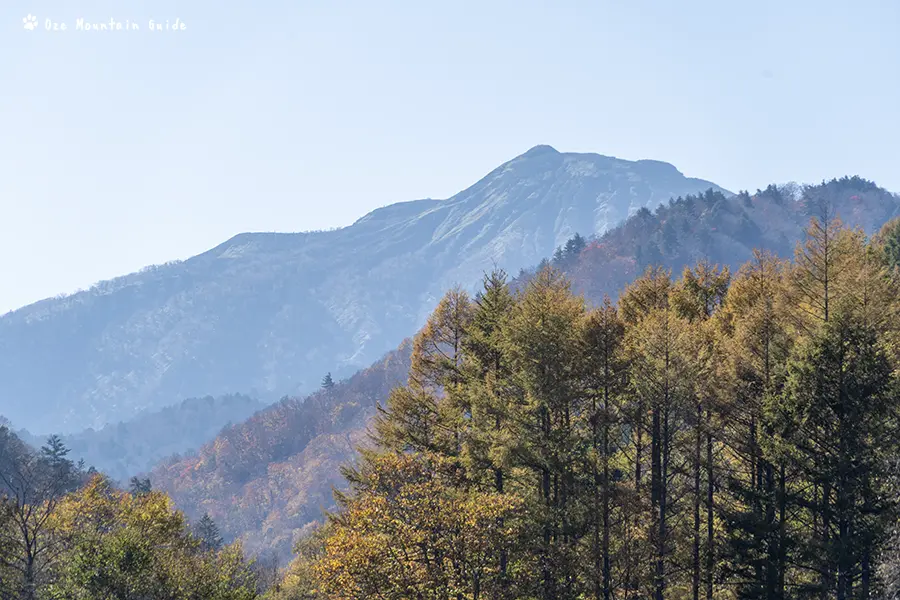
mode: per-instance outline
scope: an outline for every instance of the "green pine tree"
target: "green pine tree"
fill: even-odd
[[[130,493],[135,496],[140,496],[148,494],[152,491],[152,486],[149,478],[142,479],[136,476],[131,478],[129,488]]]
[[[330,390],[334,387],[335,383],[330,372],[328,372],[324,377],[321,383],[321,387],[325,390]]]
[[[879,234],[879,238],[883,248],[883,253],[884,259],[889,268],[896,269],[900,268],[900,218],[896,218],[884,225]]]
[[[206,551],[217,551],[221,549],[224,543],[223,537],[221,535],[218,527],[208,513],[204,513],[203,517],[198,521],[194,528],[194,535],[200,542],[202,548]]]
[[[875,332],[862,324],[852,315],[832,314],[832,319],[803,345],[790,365],[790,372],[783,398],[776,409],[790,435],[787,440],[787,451],[808,483],[802,505],[807,507],[809,527],[803,540],[805,550],[799,558],[804,569],[815,576],[805,579],[803,587],[810,592],[843,600],[853,597],[868,598],[874,594],[874,562],[892,519],[895,502],[884,485],[889,481],[888,460],[897,450],[895,417],[900,405],[890,365]]]

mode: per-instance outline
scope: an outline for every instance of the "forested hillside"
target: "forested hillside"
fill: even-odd
[[[303,543],[281,591],[284,598],[386,599],[763,598],[894,598],[898,590],[897,503],[900,401],[900,270],[895,257],[900,225],[895,220],[875,240],[834,220],[813,220],[792,261],[758,250],[736,272],[702,261],[673,278],[665,268],[650,267],[612,302],[590,307],[559,271],[547,265],[514,294],[500,272],[486,279],[483,292],[473,299],[461,289],[448,292],[414,342],[408,384],[394,390],[373,424],[375,447],[364,452],[357,466],[344,471],[351,488],[338,496],[339,509],[322,529]]]
[[[0,317],[0,397],[9,399],[1,411],[17,425],[31,431],[69,433],[130,419],[143,410],[157,410],[186,398],[241,392],[271,403],[282,396],[314,392],[324,371],[345,378],[385,354],[420,327],[446,288],[454,284],[475,285],[483,271],[495,264],[512,271],[535,264],[576,231],[588,234],[604,232],[643,206],[651,209],[673,197],[719,187],[707,181],[686,177],[670,164],[656,161],[629,161],[593,154],[563,153],[541,145],[497,167],[479,181],[449,199],[402,202],[372,211],[351,225],[332,231],[296,233],[243,233],[198,256],[100,283],[83,293],[45,300]]]
[[[156,411],[145,411],[132,419],[96,430],[90,429],[74,434],[60,436],[70,450],[73,459],[80,460],[118,481],[126,481],[133,476],[148,471],[162,459],[198,448],[215,437],[225,425],[243,421],[266,405],[250,397],[238,394],[186,399],[179,404]],[[36,446],[42,442],[42,438],[20,431],[19,436]]]
[[[156,468],[151,476],[155,484],[172,494],[179,505],[196,517],[207,511],[214,515],[227,535],[240,538],[255,552],[276,548],[283,557],[290,553],[292,543],[310,523],[321,518],[321,509],[332,505],[330,486],[343,484],[336,466],[353,458],[352,445],[365,440],[364,428],[375,413],[375,404],[384,400],[392,387],[407,378],[409,347],[405,347],[349,381],[314,395],[306,402],[292,398],[227,431],[196,455],[169,461]],[[860,178],[846,178],[804,188],[770,186],[765,190],[730,198],[715,192],[675,199],[653,212],[640,211],[621,226],[594,240],[573,236],[548,262],[571,279],[575,292],[583,293],[588,305],[600,306],[606,293],[613,298],[655,261],[677,273],[701,260],[735,268],[752,257],[755,246],[788,258],[804,235],[810,216],[819,212],[840,214],[850,224],[871,233],[899,211],[897,197]],[[524,289],[535,273],[524,271],[510,283],[513,291]],[[335,419],[333,413],[345,410],[352,417]]]
[[[790,257],[811,217],[828,218],[838,216],[848,225],[872,234],[893,217],[900,215],[900,198],[869,181],[858,177],[846,177],[810,186],[772,185],[751,195],[745,191],[731,198],[714,191],[677,198],[652,210],[640,210],[622,226],[614,228],[589,243],[576,254],[561,252],[553,262],[573,280],[576,289],[593,302],[599,302],[606,294],[614,296],[649,266],[662,266],[677,272],[701,260],[734,268],[751,258],[754,249],[767,250],[781,257]]]
[[[165,494],[148,489],[145,482],[135,481],[130,491],[119,490],[108,478],[69,459],[69,449],[54,435],[37,451],[20,440],[6,425],[0,425],[0,598],[7,600],[149,598],[228,600],[253,600],[259,592],[260,573],[246,560],[239,544],[224,546],[209,519],[190,525]]]
[[[355,448],[366,441],[363,433],[367,420],[393,388],[405,381],[409,366],[410,344],[405,343],[372,366],[343,381],[327,383],[317,392],[305,398],[286,398],[242,423],[225,428],[219,436],[196,452],[184,457],[174,456],[157,465],[150,474],[152,485],[168,493],[192,518],[199,518],[205,513],[210,514],[229,538],[241,538],[248,550],[255,553],[274,548],[286,559],[303,526],[321,518],[323,508],[333,505],[331,488],[341,484],[340,466],[354,458]]]

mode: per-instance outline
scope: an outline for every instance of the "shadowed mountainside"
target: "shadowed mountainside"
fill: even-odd
[[[98,430],[89,429],[73,434],[60,436],[70,451],[70,458],[76,461],[81,460],[121,482],[127,482],[130,477],[148,470],[164,458],[196,449],[213,438],[227,425],[241,422],[266,406],[255,399],[238,394],[216,397],[192,398],[157,411],[145,411],[130,420],[108,425]],[[35,447],[40,447],[48,436],[35,436],[23,430],[17,434]]]

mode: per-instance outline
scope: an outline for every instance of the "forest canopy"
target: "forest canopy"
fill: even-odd
[[[653,266],[619,295],[618,302],[589,307],[557,269],[547,265],[520,290],[512,292],[502,271],[486,275],[482,291],[474,299],[459,289],[448,292],[415,340],[408,384],[394,390],[377,416],[372,433],[375,443],[345,475],[351,488],[338,496],[339,508],[314,536],[304,541],[279,593],[284,598],[389,599],[836,598],[894,597],[898,590],[896,437],[900,362],[898,272],[895,258],[896,223],[872,240],[838,222],[813,219],[791,262],[760,251],[735,272],[702,262],[673,278],[669,272]]]
[[[219,600],[249,600],[258,596],[258,578],[252,564],[246,561],[240,545],[223,546],[211,520],[201,521],[194,532],[166,494],[150,489],[150,481],[134,478],[129,492],[117,489],[106,476],[68,460],[68,449],[55,435],[38,451],[29,448],[5,427],[0,427],[0,600],[200,599]]]

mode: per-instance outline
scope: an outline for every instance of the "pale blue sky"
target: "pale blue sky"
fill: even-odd
[[[2,0],[0,14],[0,312],[156,263],[197,254],[244,230],[293,231],[347,225],[371,209],[394,201],[453,195],[502,162],[542,142],[558,149],[670,161],[687,175],[707,178],[734,190],[793,180],[804,182],[857,173],[900,192],[900,1],[811,0],[735,2],[728,0],[443,1],[299,0]],[[91,20],[136,19],[142,32],[72,32],[78,16]],[[184,20],[187,31],[148,33],[147,19]],[[43,28],[45,19],[69,23],[70,32],[48,32]],[[30,12],[39,18],[40,28],[26,32],[21,21]]]

